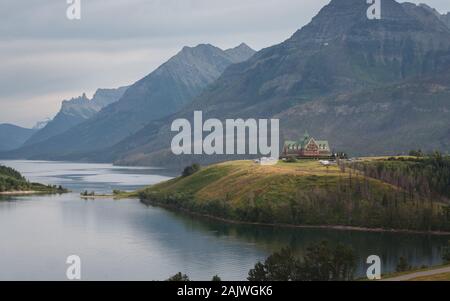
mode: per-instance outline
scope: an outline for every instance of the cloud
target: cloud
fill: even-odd
[[[116,87],[132,83],[150,72],[163,62],[175,54],[185,45],[193,46],[202,43],[210,43],[223,48],[228,48],[246,42],[257,50],[283,41],[308,22],[330,0],[139,0],[82,0],[81,21],[69,21],[66,17],[66,0],[32,0],[26,1],[2,0],[0,4],[0,60],[2,64],[0,71],[0,122],[10,122],[30,126],[36,121],[55,115],[62,99],[79,95],[84,92],[91,94],[99,87]],[[450,8],[448,0],[413,1],[425,2],[443,12]]]

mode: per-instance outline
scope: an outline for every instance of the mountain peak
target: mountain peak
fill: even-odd
[[[215,46],[208,43],[202,43],[204,44],[199,44],[195,46],[184,46],[180,52],[179,53],[179,54],[188,53],[194,53],[199,51],[214,50],[220,50],[219,48]]]
[[[433,8],[426,4],[421,3],[420,5],[419,3],[419,7],[431,13],[436,17],[439,19],[450,29],[450,12],[449,12],[445,14],[441,14],[434,8]],[[402,4],[405,5],[407,5],[407,3]],[[412,4],[408,3],[408,4],[413,5],[415,4]]]
[[[229,55],[233,60],[235,62],[240,62],[245,61],[255,54],[257,52],[251,48],[245,43],[241,43],[240,45],[234,48],[229,49],[225,50],[225,53]]]
[[[322,8],[318,14],[314,17],[310,23],[299,30],[288,40],[293,43],[315,48],[318,45],[330,44],[334,41],[349,39],[366,39],[379,40],[385,38],[387,33],[390,36],[395,36],[405,35],[409,32],[426,33],[442,33],[446,34],[450,33],[449,29],[440,18],[424,6],[416,5],[412,3],[399,3],[394,0],[383,0],[381,3],[381,20],[369,20],[367,13],[369,6],[366,1],[358,0],[332,0],[329,4]],[[417,39],[421,34],[416,35]]]

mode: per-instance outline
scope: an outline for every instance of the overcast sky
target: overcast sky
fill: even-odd
[[[70,21],[66,18],[67,0],[0,0],[0,123],[12,123],[28,127],[33,126],[36,122],[55,115],[59,108],[62,100],[86,93],[91,96],[97,88],[111,88],[130,84],[143,77],[180,50],[185,45],[194,46],[200,43],[210,43],[225,49],[245,42],[257,50],[283,41],[308,22],[330,0],[82,0],[81,21]],[[442,12],[450,11],[450,0],[419,0],[410,2],[424,2]]]

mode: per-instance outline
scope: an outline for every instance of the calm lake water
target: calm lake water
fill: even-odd
[[[32,181],[66,186],[74,193],[57,196],[36,196],[0,197],[0,280],[66,280],[66,259],[70,254],[82,257],[82,280],[163,280],[180,271],[187,274],[194,280],[209,280],[217,273],[223,280],[245,280],[249,269],[272,252],[291,245],[301,254],[309,244],[327,240],[333,243],[341,242],[351,245],[359,257],[359,274],[364,275],[365,259],[370,255],[379,255],[383,262],[383,272],[394,270],[399,257],[406,256],[413,266],[441,264],[440,250],[450,238],[437,236],[383,233],[371,233],[348,231],[291,229],[227,224],[171,212],[160,208],[147,207],[136,200],[82,200],[79,196],[80,191],[110,192],[114,189],[131,190],[169,179],[171,174],[161,169],[117,167],[106,164],[91,164],[35,161],[0,161],[0,164],[16,168]]]

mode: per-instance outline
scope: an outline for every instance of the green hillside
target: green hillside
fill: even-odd
[[[31,192],[38,193],[62,193],[66,192],[68,191],[61,187],[49,186],[37,183],[31,183],[26,180],[19,172],[11,168],[0,165],[0,194],[11,193]]]
[[[161,184],[150,187],[140,192],[141,202],[180,209],[213,217],[242,222],[310,226],[342,226],[423,231],[450,231],[450,221],[448,214],[448,208],[444,198],[432,202],[424,196],[418,194],[411,198],[408,191],[392,184],[368,175],[347,165],[325,167],[316,161],[304,161],[297,163],[280,163],[275,166],[262,166],[249,161],[234,161],[207,167],[190,176],[177,178]],[[379,159],[377,164],[394,163],[385,159]],[[363,162],[373,164],[371,159]]]

